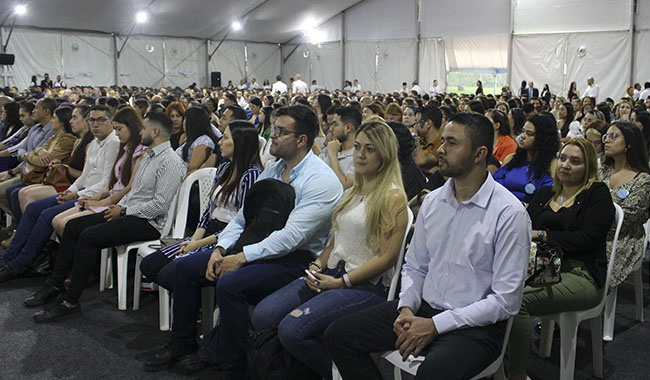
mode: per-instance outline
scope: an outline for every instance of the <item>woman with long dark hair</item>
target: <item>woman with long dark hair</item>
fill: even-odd
[[[259,143],[257,131],[254,125],[250,122],[237,120],[229,123],[219,144],[222,156],[228,160],[218,166],[214,179],[214,184],[210,194],[210,202],[192,236],[157,251],[144,258],[141,264],[142,273],[155,282],[167,289],[172,291],[175,264],[177,260],[183,260],[188,257],[195,257],[199,255],[196,259],[208,261],[212,252],[216,246],[218,234],[236,214],[242,205],[247,193],[255,182],[263,169],[259,154]]]
[[[520,108],[512,108],[508,114],[508,119],[512,132],[514,136],[518,136],[522,133],[524,125],[526,121],[526,115],[524,111]]]
[[[650,153],[650,112],[646,111],[637,110],[633,110],[631,117],[632,122],[634,122],[641,131],[646,145],[646,150]]]
[[[570,83],[570,87],[567,93],[567,100],[571,101],[574,97],[579,98],[580,96],[580,94],[578,90],[577,89],[577,83],[574,81]]]
[[[165,112],[171,119],[173,126],[172,134],[170,138],[170,142],[172,149],[177,149],[184,141],[186,137],[183,130],[183,124],[185,117],[186,108],[182,103],[177,101],[169,103],[166,107]]]
[[[422,190],[427,182],[426,178],[414,160],[413,153],[416,148],[415,141],[408,128],[403,124],[399,122],[387,122],[387,124],[393,131],[397,139],[398,147],[398,152],[397,154],[400,165],[402,179],[407,198],[411,199],[419,194]]]
[[[55,216],[52,221],[52,225],[57,235],[62,236],[66,223],[71,219],[91,214],[105,211],[109,206],[117,203],[130,189],[130,181],[134,173],[138,161],[144,154],[146,147],[142,145],[140,132],[143,128],[143,121],[135,110],[129,106],[121,109],[113,116],[112,125],[116,135],[120,142],[120,151],[113,167],[108,185],[93,196],[79,198],[77,207],[72,208]]]
[[[259,135],[265,139],[269,144],[271,129],[271,114],[273,111],[273,106],[264,106],[260,112],[258,117],[260,122],[258,127],[258,131]]]
[[[215,148],[217,139],[210,124],[210,119],[208,113],[201,107],[191,107],[186,111],[183,126],[186,136],[186,140],[176,149],[176,153],[182,158],[187,167],[187,175],[200,168],[208,158]]]
[[[525,124],[518,142],[518,148],[512,159],[493,174],[494,179],[513,193],[521,202],[528,203],[532,199],[537,190],[545,186],[552,186],[553,179],[550,173],[551,165],[556,156],[559,139],[553,120],[549,117],[541,115],[532,115]]]
[[[574,120],[575,115],[574,108],[572,104],[568,102],[564,102],[559,106],[558,111],[558,118],[557,127],[560,132],[561,138],[563,142],[565,142],[572,138],[582,136],[582,131],[579,122]]]
[[[485,112],[485,116],[492,122],[495,131],[494,136],[494,147],[493,156],[497,158],[501,163],[509,155],[516,152],[517,144],[511,136],[511,131],[508,118],[502,111],[495,109],[491,109]]]
[[[12,135],[21,128],[23,124],[20,120],[20,113],[19,115],[20,105],[16,102],[8,102],[3,106],[1,119],[3,126],[0,132],[0,140],[3,140]]]
[[[602,181],[608,185],[613,201],[623,209],[625,216],[618,240],[615,260],[610,282],[610,288],[615,287],[622,283],[634,269],[635,265],[643,256],[643,242],[645,234],[643,225],[648,219],[648,208],[650,204],[650,168],[648,164],[648,154],[641,131],[634,123],[618,121],[611,124],[603,138],[605,154],[605,158],[599,173]],[[610,252],[615,230],[611,229],[608,236],[608,252]]]

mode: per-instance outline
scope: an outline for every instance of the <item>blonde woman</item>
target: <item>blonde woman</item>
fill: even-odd
[[[346,192],[333,214],[333,230],[330,242],[323,252],[306,270],[307,276],[296,280],[262,300],[253,311],[252,322],[255,329],[259,330],[278,324],[278,332],[281,342],[288,351],[323,378],[331,379],[331,360],[320,338],[329,324],[341,317],[385,301],[392,273],[407,226],[406,196],[403,187],[397,154],[397,139],[389,126],[382,122],[373,121],[363,124],[356,133],[354,149],[355,180],[353,186]]]

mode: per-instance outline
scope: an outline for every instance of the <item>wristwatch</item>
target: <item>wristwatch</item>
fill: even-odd
[[[125,207],[121,209],[120,213],[120,217],[125,217],[126,215],[127,208]]]
[[[538,239],[541,241],[545,241],[546,231],[544,230],[538,230]]]

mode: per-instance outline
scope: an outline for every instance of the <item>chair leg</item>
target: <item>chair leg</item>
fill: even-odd
[[[402,380],[401,371],[401,370],[398,366],[394,366],[394,380]]]
[[[502,361],[497,371],[494,373],[493,378],[496,380],[507,380],[505,374],[503,361]]]
[[[540,345],[539,350],[540,356],[546,358],[550,357],[552,345],[553,332],[554,328],[555,322],[551,320],[542,320],[542,329],[540,339]]]
[[[105,248],[101,250],[100,268],[99,281],[99,289],[101,293],[106,289],[107,273],[108,260],[110,259],[109,250],[110,248]]]
[[[574,378],[577,334],[578,324],[575,315],[572,313],[562,313],[560,317],[560,334],[561,338],[560,357],[560,380],[573,380]]]
[[[591,329],[592,345],[593,370],[596,377],[601,378],[603,377],[603,343],[600,334],[602,330],[602,318],[599,314],[599,316],[590,320]]]
[[[617,292],[617,287],[612,289],[606,297],[605,305],[604,310],[604,320],[603,335],[602,339],[606,341],[611,341],[614,335],[615,315],[616,308]]]
[[[214,327],[214,321],[215,295],[215,286],[205,287],[201,288],[201,304],[202,314],[203,336],[205,337]]]
[[[643,296],[642,267],[639,267],[636,271],[632,273],[633,278],[634,282],[634,287],[636,307],[636,318],[639,322],[643,322],[643,311],[644,307]]]
[[[117,263],[118,267],[117,271],[118,277],[118,306],[119,310],[126,310],[127,296],[127,282],[128,260],[128,252],[125,248],[121,247],[117,249]]]
[[[159,287],[159,322],[161,331],[169,331],[171,326],[170,319],[170,294],[164,287]]]
[[[139,310],[140,295],[141,291],[142,274],[140,270],[140,264],[142,260],[142,256],[140,254],[136,254],[136,259],[134,275],[133,302],[133,310]]]

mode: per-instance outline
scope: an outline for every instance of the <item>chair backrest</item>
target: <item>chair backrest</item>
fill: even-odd
[[[184,238],[187,221],[187,210],[188,212],[190,194],[193,184],[198,181],[199,185],[200,205],[200,216],[205,210],[209,203],[209,194],[213,184],[214,176],[216,172],[217,168],[203,168],[191,173],[182,183],[178,193],[178,203],[172,236],[176,238]]]
[[[392,277],[387,300],[390,301],[394,299],[395,297],[402,266],[405,253],[405,249],[407,238],[413,222],[414,216],[412,211],[407,206],[407,228],[403,240],[398,258],[394,268],[393,276]]]
[[[166,220],[161,233],[161,238],[169,235],[172,228],[172,226],[174,222],[174,216],[176,213],[178,201],[178,193],[176,193],[173,198],[167,214]]]
[[[647,249],[650,237],[650,219],[648,219],[643,225],[645,233],[644,241],[642,247],[642,252],[641,261],[645,258],[646,254],[646,249]]]
[[[621,207],[615,203],[614,204],[616,214],[615,218],[616,228],[613,241],[612,242],[611,253],[609,257],[609,263],[608,263],[606,280],[604,289],[605,290],[601,304],[604,303],[609,286],[611,274],[613,267],[616,255],[617,244],[620,232],[624,217],[624,213]]]

